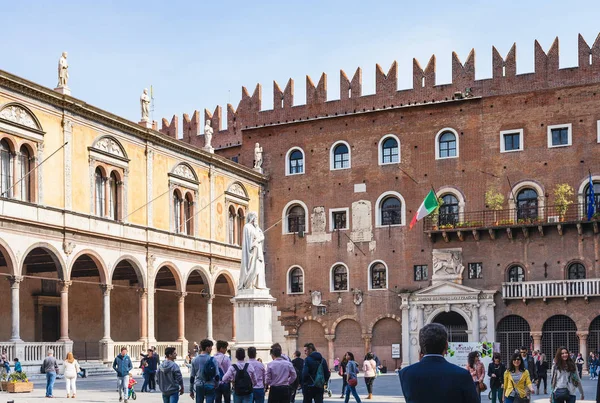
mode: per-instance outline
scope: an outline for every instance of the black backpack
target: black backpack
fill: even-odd
[[[252,394],[253,390],[253,386],[251,378],[247,370],[249,365],[247,362],[241,370],[237,365],[234,365],[236,372],[234,383],[234,394],[241,396],[246,396]]]

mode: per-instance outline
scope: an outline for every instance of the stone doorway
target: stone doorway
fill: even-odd
[[[438,323],[443,325],[447,328],[448,332],[448,342],[468,342],[468,333],[467,335],[468,326],[463,316],[456,312],[451,311],[449,312],[442,312],[435,316],[435,318],[431,321],[434,323]]]
[[[60,330],[59,326],[60,322],[60,312],[58,306],[43,306],[41,316],[42,325],[41,340],[43,342],[56,342],[60,337]]]

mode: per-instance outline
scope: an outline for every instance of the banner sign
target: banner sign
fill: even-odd
[[[488,342],[451,342],[449,344],[448,353],[445,358],[449,362],[466,369],[468,361],[468,355],[473,351],[478,351],[480,354],[480,360],[484,366],[485,372],[486,373],[484,381],[487,386],[489,391],[490,383],[487,373],[488,365],[493,361],[493,352],[500,352],[500,343]]]
[[[392,358],[395,359],[399,359],[400,357],[401,352],[400,348],[400,344],[392,344]]]

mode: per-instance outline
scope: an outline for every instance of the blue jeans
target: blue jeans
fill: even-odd
[[[503,389],[501,388],[491,388],[491,394],[492,398],[491,402],[494,403],[498,402],[498,403],[502,402]]]
[[[219,385],[216,389],[215,396],[216,394],[216,399],[215,399],[217,403],[222,403],[224,399],[224,403],[230,403],[231,401],[231,385],[232,384],[228,383],[227,384],[223,384]]]
[[[141,392],[148,392],[149,376],[148,372],[146,371],[143,372],[143,377],[144,381],[141,390]]]
[[[56,372],[46,372],[46,397],[54,396],[53,395],[53,388],[56,377]]]
[[[252,403],[253,401],[253,395],[251,392],[251,394],[243,396],[241,396],[234,394],[234,403]]]
[[[203,386],[197,386],[195,389],[195,403],[214,403],[216,395],[214,391],[207,393],[204,388]]]
[[[252,397],[253,395],[253,402],[256,403],[264,403],[265,399],[265,392],[264,388],[255,388],[254,387]]]
[[[178,403],[179,399],[179,392],[177,392],[170,395],[166,395],[164,394],[162,395],[163,403]]]
[[[349,401],[350,393],[352,393],[352,394],[355,399],[357,403],[361,403],[361,400],[357,392],[356,391],[356,387],[352,386],[351,386],[348,384],[346,388],[345,399],[345,403],[348,403]]]

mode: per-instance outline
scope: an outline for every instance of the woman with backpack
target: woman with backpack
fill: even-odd
[[[244,348],[238,348],[236,351],[236,355],[237,363],[231,365],[223,377],[222,382],[226,384],[234,381],[234,403],[252,403],[253,399],[253,388],[257,383],[253,367],[249,366],[249,363],[245,362],[246,355]]]
[[[555,403],[575,403],[576,399],[576,390],[579,389],[581,400],[584,400],[584,393],[579,375],[575,363],[571,357],[566,347],[560,347],[557,351],[552,368],[551,375],[551,396]]]
[[[367,389],[368,395],[367,399],[372,399],[373,387],[373,382],[376,377],[377,373],[377,365],[375,360],[373,354],[369,352],[366,356],[363,365],[363,370],[365,374],[365,382]]]
[[[345,403],[349,402],[350,393],[351,392],[357,403],[361,403],[361,400],[356,390],[356,387],[358,383],[357,379],[359,370],[358,365],[355,360],[353,353],[347,351],[345,358],[347,361],[346,369],[347,377],[347,386],[345,392]]]

